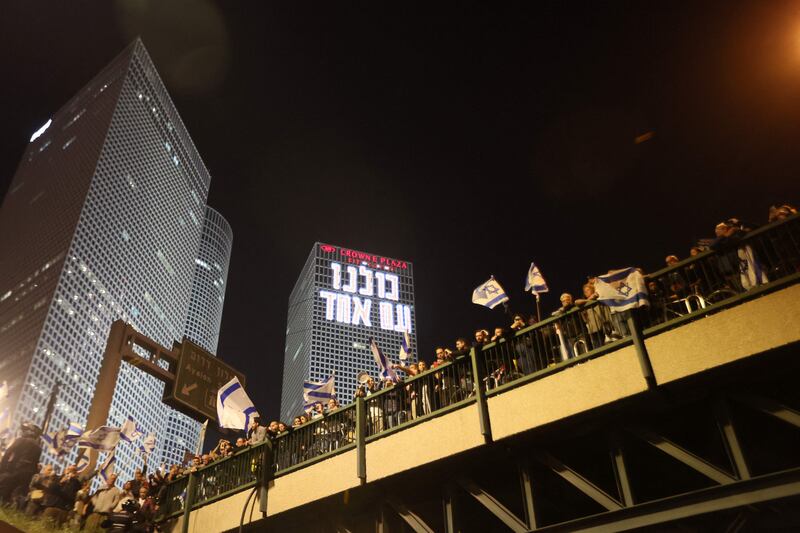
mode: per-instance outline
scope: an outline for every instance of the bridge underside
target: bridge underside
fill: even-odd
[[[663,386],[643,396],[590,412],[421,467],[249,524],[244,531],[396,532],[593,531],[712,531],[800,530],[800,393],[796,384],[800,369],[800,346],[795,344]],[[398,448],[398,457],[407,452]]]

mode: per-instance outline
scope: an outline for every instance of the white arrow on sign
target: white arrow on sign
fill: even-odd
[[[181,390],[181,393],[185,396],[189,396],[189,395],[193,390],[197,388],[197,383],[193,383],[190,385],[184,385]]]

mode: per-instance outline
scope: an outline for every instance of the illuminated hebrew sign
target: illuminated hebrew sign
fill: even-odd
[[[384,270],[369,268],[367,264],[381,265],[382,257],[367,263],[358,265],[335,262],[330,262],[331,288],[318,291],[325,307],[325,318],[330,321],[334,321],[355,326],[378,327],[385,330],[411,333],[411,306],[402,302],[401,297],[400,277],[390,271],[388,265],[384,265]],[[394,268],[405,268],[399,265]]]

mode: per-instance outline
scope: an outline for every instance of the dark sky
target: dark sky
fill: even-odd
[[[769,204],[800,201],[800,2],[600,2],[534,1],[504,5],[453,5],[322,2],[275,6],[271,3],[140,0],[135,2],[4,2],[0,16],[3,126],[0,130],[0,194],[5,194],[30,134],[131,41],[140,34],[213,178],[208,202],[225,215],[234,229],[234,246],[218,354],[249,374],[250,392],[262,413],[272,418],[278,412],[287,299],[312,244],[318,240],[413,261],[415,269],[417,324],[422,355],[477,328],[505,324],[504,315],[470,304],[471,290],[493,273],[505,286],[515,310],[533,311],[533,298],[521,291],[529,262],[538,263],[553,292],[543,297],[543,310],[554,309],[561,291],[578,292],[586,277],[631,264],[655,271],[669,252],[685,257],[696,238],[710,236],[718,221],[735,215],[757,224],[765,222]]]

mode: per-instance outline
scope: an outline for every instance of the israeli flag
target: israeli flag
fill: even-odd
[[[80,438],[84,431],[83,426],[74,422],[68,422],[67,430],[64,439],[64,447],[68,449],[74,446]]]
[[[102,426],[93,430],[87,431],[82,434],[78,441],[79,446],[91,448],[101,451],[113,451],[120,440],[120,428],[114,428],[106,426]]]
[[[120,436],[122,440],[131,443],[144,436],[144,430],[139,426],[135,422],[131,416],[128,416],[126,420],[122,425],[120,429]]]
[[[81,454],[78,459],[75,466],[79,475],[83,474],[87,469],[89,465],[88,455],[84,454]]]
[[[472,300],[473,303],[493,309],[498,305],[509,300],[503,288],[492,276],[491,278],[484,283],[480,285],[473,291]]]
[[[217,410],[219,425],[223,428],[247,430],[250,424],[250,420],[254,417],[259,415],[250,399],[247,395],[240,383],[237,377],[233,377],[231,380],[218,390],[217,397]]]
[[[321,383],[305,381],[303,387],[304,411],[318,402],[326,403],[330,399],[336,399],[335,388],[335,382],[334,375],[331,375],[326,381]]]
[[[60,435],[61,432],[53,432],[48,434],[42,434],[41,438],[47,445],[47,449],[48,453],[55,455],[60,457],[64,455],[65,451],[62,446],[63,442],[63,434]]]
[[[596,278],[595,287],[600,302],[608,306],[613,314],[630,309],[649,305],[648,293],[643,276],[635,267],[624,268]]]
[[[404,330],[399,353],[399,359],[404,361],[408,359],[411,354],[411,342],[409,333]]]
[[[383,379],[389,379],[393,382],[398,382],[398,376],[391,367],[390,362],[382,352],[377,343],[373,338],[369,338],[370,346],[374,359],[380,370],[380,377]]]
[[[740,279],[743,289],[748,290],[758,285],[768,283],[768,278],[761,265],[756,258],[752,248],[748,244],[737,249],[740,265]]]
[[[537,266],[532,261],[526,278],[525,291],[529,291],[536,295],[543,293],[550,292],[546,282]]]
[[[150,433],[142,441],[139,446],[139,450],[142,455],[146,457],[154,451],[156,446],[156,436],[154,433]]]
[[[100,465],[99,473],[104,482],[107,484],[110,476],[114,473],[115,464],[116,460],[114,451],[106,455],[104,462]]]

